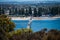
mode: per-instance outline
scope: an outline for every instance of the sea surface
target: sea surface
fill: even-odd
[[[31,24],[31,28],[34,32],[39,31],[42,29],[47,28],[48,30],[53,29],[55,29],[60,30],[60,18],[53,20],[33,20]],[[27,27],[29,20],[12,20],[16,25],[15,30],[23,28],[27,28]]]

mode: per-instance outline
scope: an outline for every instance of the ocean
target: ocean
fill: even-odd
[[[53,29],[55,29],[60,30],[60,18],[53,20],[33,20],[31,24],[31,28],[34,32],[39,31],[42,29],[47,28],[48,30]],[[16,27],[14,28],[15,30],[23,28],[27,28],[27,27],[29,20],[11,20],[15,23]]]

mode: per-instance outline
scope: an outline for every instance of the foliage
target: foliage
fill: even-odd
[[[10,32],[9,33],[10,36],[8,37],[12,37],[14,35],[20,35],[26,33],[32,33],[32,30],[30,29],[20,29]]]
[[[7,38],[8,32],[15,30],[14,29],[15,25],[10,19],[7,15],[0,15],[0,40],[8,40],[8,36]]]
[[[51,12],[51,13],[53,16],[57,15],[59,10],[58,9],[60,8],[56,7],[52,7]]]
[[[0,27],[2,27],[5,32],[9,32],[13,30],[14,30],[15,25],[10,19],[10,18],[5,15],[0,15]]]
[[[53,30],[55,29],[51,30],[50,29],[47,33],[46,30],[47,29],[44,29],[42,30],[37,32],[31,33],[26,32],[22,32],[22,34],[14,35],[9,39],[12,40],[60,40],[60,31],[58,30]]]

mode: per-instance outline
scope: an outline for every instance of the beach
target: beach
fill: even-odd
[[[32,17],[32,20],[54,20],[58,18],[60,18],[60,17]],[[13,20],[30,20],[31,17],[10,17],[12,21]]]

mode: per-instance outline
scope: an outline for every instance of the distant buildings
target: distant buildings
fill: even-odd
[[[33,15],[32,14],[32,10],[34,12],[33,16],[35,17],[39,17],[44,15],[47,16],[47,15],[51,16],[60,15],[60,5],[56,6],[57,5],[51,6],[45,6],[47,5],[41,6],[43,5],[37,6],[33,6],[29,5],[31,6],[27,6],[15,5],[0,5],[0,14],[6,14],[12,16],[20,16],[25,17]]]

